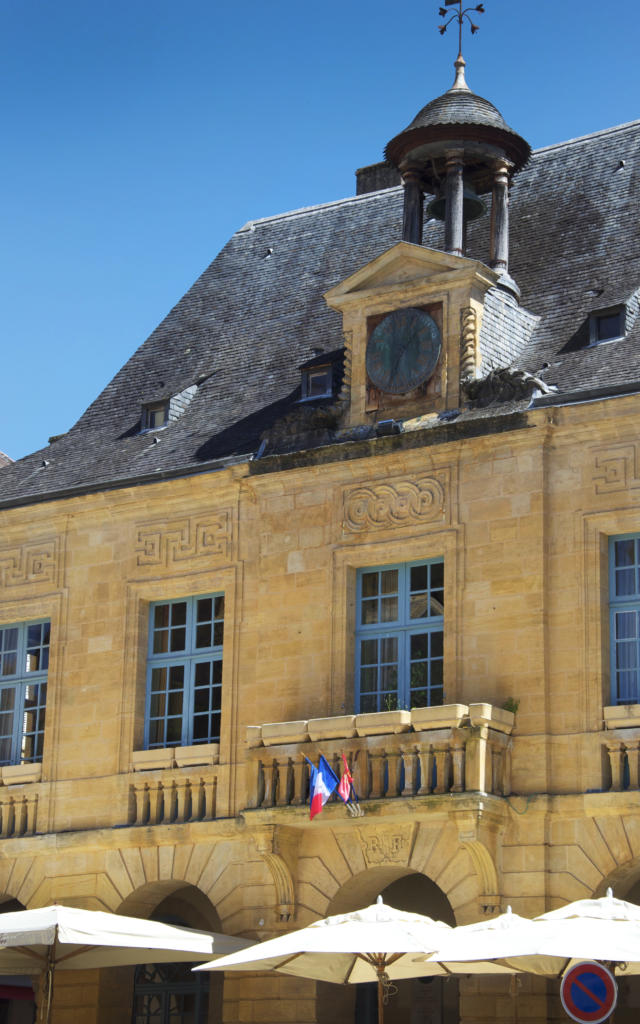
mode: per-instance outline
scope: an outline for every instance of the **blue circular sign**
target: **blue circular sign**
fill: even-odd
[[[614,977],[610,971],[600,963],[587,961],[575,965],[563,975],[560,991],[561,999],[564,1009],[571,1018],[583,1024],[600,1024],[608,1018],[615,1008],[617,1000],[617,985]]]

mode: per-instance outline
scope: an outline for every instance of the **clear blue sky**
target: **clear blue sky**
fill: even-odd
[[[385,143],[411,120],[419,108],[452,84],[455,35],[438,36],[438,2],[391,3],[380,0],[327,0],[323,2],[187,0],[0,0],[0,73],[2,158],[0,162],[0,283],[2,307],[0,448],[15,459],[46,444],[49,435],[66,431],[217,253],[229,236],[247,220],[354,194],[354,168],[379,160]],[[639,0],[485,0],[486,14],[476,16],[482,30],[464,43],[470,87],[496,104],[508,122],[536,148],[640,117]]]

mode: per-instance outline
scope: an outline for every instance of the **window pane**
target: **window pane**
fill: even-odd
[[[360,659],[362,665],[377,663],[378,651],[378,643],[377,639],[367,639],[362,641],[360,647]]]
[[[220,595],[215,598],[215,617],[217,620],[221,620],[224,618],[225,606],[225,602],[224,595]]]
[[[362,602],[361,613],[361,621],[363,625],[374,624],[378,622],[378,600],[366,600]]]
[[[203,648],[207,648],[211,646],[213,641],[212,632],[212,626],[209,624],[198,624],[196,631],[196,648],[202,649]]]
[[[171,606],[171,626],[186,625],[187,611],[187,602],[174,602]]]
[[[214,646],[222,646],[223,642],[223,634],[224,626],[222,622],[216,622],[214,625]]]
[[[375,691],[377,688],[377,681],[378,677],[377,668],[366,668],[361,670],[360,679],[360,689],[362,693]]]
[[[170,648],[171,652],[180,652],[185,650],[186,646],[186,630],[183,626],[178,628],[172,628],[170,632]]]
[[[197,600],[197,622],[209,622],[212,618],[213,603],[211,598]]]
[[[395,596],[391,598],[382,598],[380,602],[381,608],[381,621],[386,622],[395,622],[398,618],[398,600]]]
[[[383,594],[398,593],[398,571],[397,569],[381,571],[381,593]]]
[[[410,575],[410,588],[412,592],[421,591],[426,591],[428,588],[429,576],[428,565],[411,566]]]
[[[166,603],[161,605],[156,605],[154,612],[154,629],[167,628],[169,624],[169,612],[170,606]]]
[[[362,595],[364,598],[378,595],[378,573],[372,572],[368,572],[362,574]]]
[[[381,661],[384,663],[396,662],[398,658],[398,641],[397,637],[386,637],[381,640]]]

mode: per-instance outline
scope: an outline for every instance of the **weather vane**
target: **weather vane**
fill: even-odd
[[[439,7],[439,17],[446,18],[449,13],[448,8],[453,7],[458,7],[458,11],[450,15],[445,23],[439,26],[439,32],[443,36],[452,22],[457,21],[459,30],[459,56],[462,52],[462,35],[463,23],[465,19],[469,22],[472,36],[479,30],[479,26],[472,21],[469,12],[473,11],[483,14],[485,11],[484,6],[481,2],[475,6],[464,9],[462,6],[463,0],[444,0],[445,7]]]

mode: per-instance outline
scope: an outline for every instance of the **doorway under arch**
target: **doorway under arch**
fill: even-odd
[[[445,893],[426,875],[400,867],[380,866],[354,876],[335,894],[327,914],[346,913],[370,905],[381,895],[385,903],[399,910],[421,914],[455,926],[455,915]],[[418,978],[394,982],[385,1011],[385,1024],[459,1024],[459,996],[457,979]],[[317,983],[318,1024],[377,1024],[377,983],[338,986],[325,983]]]

